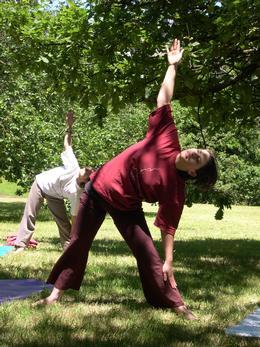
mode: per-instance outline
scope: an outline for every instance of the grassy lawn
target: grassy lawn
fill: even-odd
[[[259,340],[226,336],[224,329],[237,323],[254,310],[259,303],[260,283],[259,277],[260,263],[260,207],[248,207],[236,206],[226,212],[223,222],[214,220],[215,207],[208,205],[195,205],[190,209],[186,208],[176,236],[175,275],[178,285],[186,303],[200,319],[190,323],[178,317],[169,310],[156,310],[148,306],[144,299],[134,258],[108,216],[94,242],[89,259],[89,264],[80,292],[68,291],[60,303],[45,308],[34,308],[30,305],[41,296],[36,295],[24,300],[4,304],[0,306],[0,346],[41,347],[91,346],[110,347],[120,346],[145,347],[180,347],[203,346],[208,347],[239,346],[259,346]],[[29,250],[21,254],[10,254],[0,259],[0,279],[34,278],[45,280],[61,252],[56,226],[47,209],[42,209],[34,236],[39,242],[37,250]],[[25,199],[5,198],[0,199],[0,237],[4,238],[7,234],[15,232],[21,217]],[[145,205],[147,219],[158,250],[162,253],[159,231],[152,225],[157,207]]]
[[[4,196],[8,197],[15,196],[17,189],[19,189],[19,188],[16,183],[9,182],[4,179],[1,179],[0,177],[0,196]],[[22,197],[26,197],[28,194],[27,195],[26,193],[22,195]]]

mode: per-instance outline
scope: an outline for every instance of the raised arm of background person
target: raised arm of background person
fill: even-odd
[[[169,65],[167,70],[163,81],[157,97],[157,108],[158,108],[170,103],[172,99],[174,91],[175,80],[177,68],[177,66],[180,61],[182,57],[183,51],[180,46],[180,41],[176,39],[175,38],[169,50],[168,46],[167,49],[167,53],[168,63]]]
[[[72,146],[72,128],[74,121],[74,115],[73,111],[68,111],[67,115],[66,116],[66,122],[67,126],[66,133],[64,139],[64,150],[65,150],[69,149],[67,148]]]
[[[173,269],[173,256],[174,240],[174,236],[163,231],[161,231],[161,234],[164,248],[165,258],[165,259],[162,270],[164,279],[165,282],[168,279],[172,288],[176,288],[176,283],[174,278]]]

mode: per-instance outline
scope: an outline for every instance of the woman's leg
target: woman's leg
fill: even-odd
[[[60,241],[63,249],[67,248],[70,241],[71,225],[71,223],[67,215],[65,204],[63,199],[60,199],[45,195],[46,200],[49,208],[55,220],[58,227],[60,237]]]
[[[133,212],[109,211],[109,212],[113,219],[116,226],[132,251],[136,259],[144,293],[145,296],[148,303],[157,308],[175,308],[185,305],[177,288],[172,288],[168,280],[165,282],[163,278],[162,267],[163,264],[155,247],[150,233],[144,217],[143,210]]]
[[[79,211],[72,229],[71,240],[69,246],[58,260],[51,272],[46,283],[54,284],[56,289],[62,290],[71,289],[79,290],[80,286],[82,282],[88,258],[88,254],[94,238],[104,219],[106,214],[105,210],[100,207],[85,191],[81,195]]]
[[[24,211],[24,213],[19,227],[15,243],[16,248],[24,249],[28,245],[31,238],[34,232],[35,228],[36,219],[40,208],[44,200],[41,189],[38,186],[36,180],[35,180],[31,187],[29,194]]]

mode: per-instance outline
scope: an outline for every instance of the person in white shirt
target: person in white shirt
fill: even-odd
[[[77,214],[79,205],[79,199],[84,187],[85,183],[89,180],[89,176],[92,171],[91,168],[86,167],[81,169],[75,156],[72,149],[72,126],[74,122],[74,116],[72,111],[68,111],[66,119],[67,125],[67,129],[64,140],[64,150],[61,155],[63,165],[41,173],[37,175],[35,180],[31,187],[17,235],[15,243],[15,252],[23,251],[27,247],[35,229],[35,225],[38,212],[45,199],[50,210],[53,215],[58,227],[61,244],[64,250],[69,245],[70,237],[71,227]],[[71,223],[67,215],[64,200],[68,199],[71,206]]]

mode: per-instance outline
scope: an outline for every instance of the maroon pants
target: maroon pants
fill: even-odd
[[[84,192],[81,196],[79,212],[72,230],[71,241],[69,246],[58,260],[48,278],[47,282],[55,285],[56,288],[64,290],[71,288],[78,290],[82,282],[88,258],[89,251],[95,236],[105,218],[107,211],[112,218],[116,226],[136,258],[140,277],[145,297],[148,303],[153,306],[159,308],[174,307],[183,305],[183,301],[177,288],[173,289],[168,281],[163,281],[162,266],[163,264],[155,247],[141,208],[135,211],[120,211],[115,209],[101,198],[91,188],[88,193]]]

